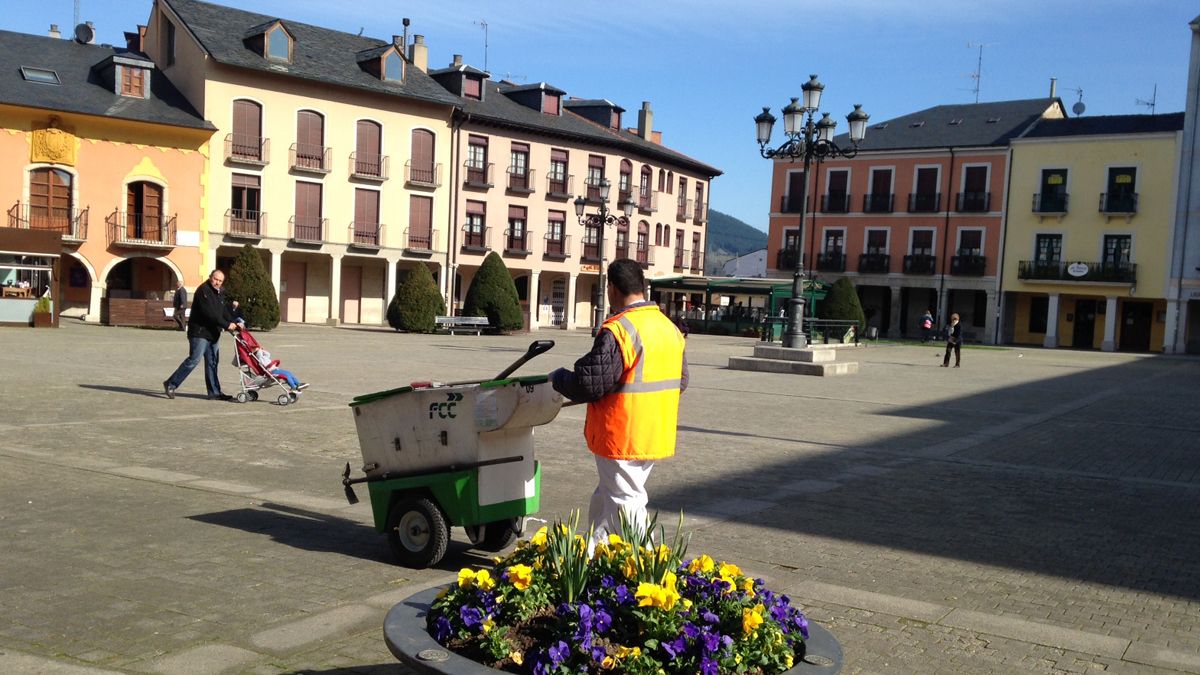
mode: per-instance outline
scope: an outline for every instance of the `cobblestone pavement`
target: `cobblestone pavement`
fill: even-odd
[[[856,377],[818,378],[727,370],[727,357],[751,352],[751,340],[693,335],[688,342],[692,383],[683,400],[679,456],[658,466],[650,483],[652,508],[686,513],[695,551],[734,561],[784,591],[838,637],[846,652],[846,673],[1200,673],[1200,397],[1196,393],[1200,360],[1033,349],[966,349],[962,369],[938,369],[940,351],[929,346],[875,346],[842,352],[862,364]],[[388,607],[415,590],[448,580],[459,567],[483,560],[456,531],[450,551],[435,570],[395,567],[364,502],[350,507],[341,495],[340,468],[361,463],[348,401],[353,396],[430,378],[446,381],[489,377],[518,357],[533,337],[407,336],[384,330],[287,326],[258,337],[311,387],[294,407],[204,401],[202,372],[193,373],[172,402],[163,396],[160,384],[185,354],[181,333],[68,324],[57,330],[0,329],[0,673],[403,673],[383,644],[381,626]],[[569,408],[536,435],[543,476],[542,518],[562,517],[587,503],[594,468],[581,440],[583,409]],[[540,333],[559,345],[519,372],[543,372],[571,362],[591,344],[587,334]],[[233,391],[232,342],[223,339],[223,381]]]

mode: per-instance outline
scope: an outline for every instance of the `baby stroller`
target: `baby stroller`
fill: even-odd
[[[298,400],[297,392],[291,390],[284,377],[271,373],[270,369],[278,365],[280,361],[274,358],[266,365],[262,364],[254,353],[262,346],[247,329],[243,327],[233,334],[236,346],[233,365],[239,369],[241,390],[234,398],[239,403],[258,400],[259,391],[273,387],[279,387],[280,392],[276,400],[279,405],[285,406]]]

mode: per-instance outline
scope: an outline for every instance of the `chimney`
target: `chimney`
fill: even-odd
[[[137,32],[124,32],[124,36],[126,41],[126,46],[129,50],[144,53],[144,41],[147,27],[139,24]]]
[[[51,24],[48,34],[48,37],[56,39],[61,39],[61,33],[57,24]]]
[[[396,45],[399,48],[402,55],[407,54],[408,49],[409,27],[411,23],[410,19],[405,16],[402,20],[402,24],[404,28],[403,35],[403,41]],[[393,36],[393,43],[396,44],[396,36]]]
[[[457,67],[461,66],[463,62],[462,59],[463,58],[461,54],[454,54],[452,60],[451,67]]]
[[[424,36],[417,34],[413,36],[413,43],[410,47],[410,61],[417,69],[423,72],[427,72],[428,66],[428,52],[427,47],[424,42]]]
[[[1056,88],[1057,78],[1051,76],[1050,81],[1050,89],[1049,98],[1056,98]]]
[[[643,101],[642,106],[638,114],[638,128],[637,135],[645,140],[652,140],[653,115],[649,101]]]

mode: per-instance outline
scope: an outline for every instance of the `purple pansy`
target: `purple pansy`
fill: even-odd
[[[570,655],[570,648],[566,642],[560,640],[549,648],[547,653],[552,665],[557,666],[563,662]]]
[[[483,621],[483,614],[479,609],[464,605],[460,610],[460,617],[464,624],[468,628],[474,628],[480,626]]]
[[[718,675],[719,669],[717,662],[715,660],[706,656],[701,659],[701,675]]]

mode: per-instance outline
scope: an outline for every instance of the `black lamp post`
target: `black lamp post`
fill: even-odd
[[[598,231],[599,280],[596,295],[593,304],[592,337],[598,333],[605,316],[606,282],[606,266],[604,236],[606,226],[621,223],[628,223],[633,212],[634,202],[630,199],[624,200],[620,205],[623,215],[608,213],[608,201],[611,185],[607,178],[602,178],[599,185],[599,212],[595,214],[584,214],[588,201],[582,195],[574,200],[575,211],[581,225],[595,227]]]
[[[790,104],[783,108],[785,139],[779,147],[772,149],[767,147],[771,139],[772,129],[776,119],[766,106],[755,118],[760,155],[767,159],[803,160],[806,194],[812,160],[816,159],[818,164],[825,159],[840,157],[851,158],[857,154],[858,146],[864,138],[869,115],[857,103],[848,115],[850,148],[842,148],[834,143],[833,136],[837,122],[826,113],[818,121],[814,121],[824,86],[813,73],[808,82],[802,85],[803,101],[792,97]],[[784,347],[803,348],[808,344],[803,329],[804,302],[803,295],[804,274],[802,253],[804,234],[804,216],[802,208],[799,235],[795,240],[795,269],[791,299],[789,303],[789,325],[784,337]],[[814,200],[812,211],[815,220],[816,204]]]

